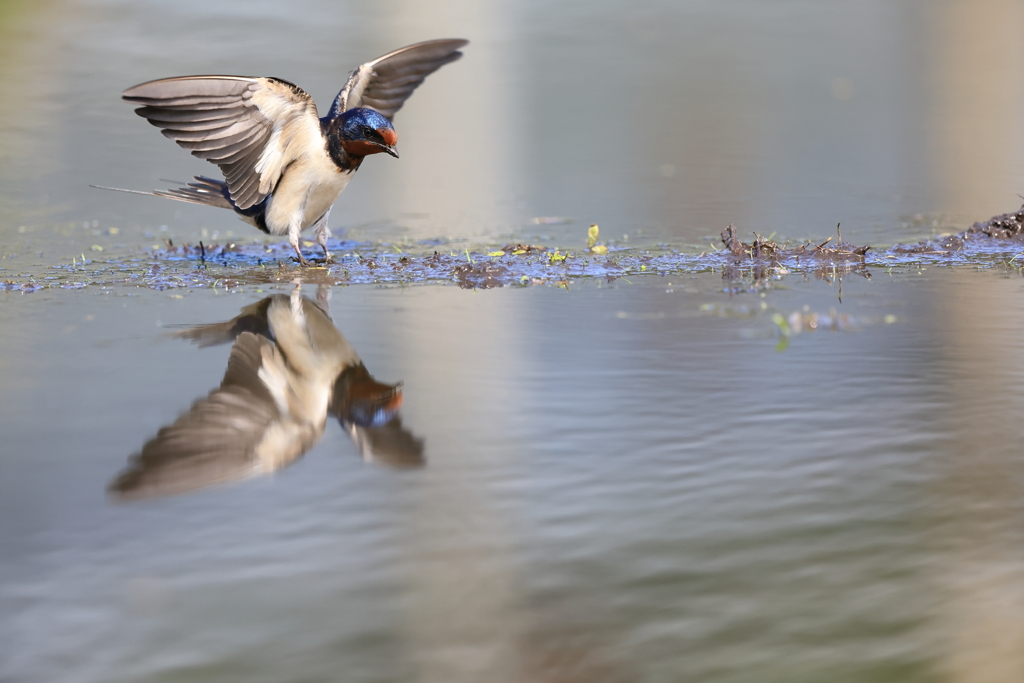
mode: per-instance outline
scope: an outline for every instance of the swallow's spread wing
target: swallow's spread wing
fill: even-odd
[[[349,109],[360,107],[369,107],[376,110],[391,120],[407,99],[426,77],[441,67],[460,58],[463,54],[457,50],[469,43],[463,39],[442,39],[418,43],[401,48],[362,65],[352,73],[347,84],[337,97],[331,110],[331,117],[336,116]]]
[[[281,414],[271,390],[261,378],[261,368],[275,354],[272,343],[249,332],[242,332],[234,345],[222,384],[207,397],[198,401],[173,424],[160,430],[129,463],[129,467],[111,483],[108,490],[117,499],[134,499],[177,494],[262,473],[264,465],[257,453],[260,443]]]
[[[210,161],[220,167],[225,176],[232,200],[239,209],[245,210],[259,203],[272,192],[285,168],[306,149],[322,147],[320,127],[315,104],[307,93],[289,82],[273,78],[255,78],[231,76],[194,76],[154,80],[125,90],[123,99],[142,106],[135,111],[163,130],[163,134],[196,156]]]

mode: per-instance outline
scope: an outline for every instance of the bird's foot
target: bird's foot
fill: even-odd
[[[323,258],[313,257],[308,260],[305,265],[308,267],[326,268],[328,264],[333,262],[333,260],[328,260]]]

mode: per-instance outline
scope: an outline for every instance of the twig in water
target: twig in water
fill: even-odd
[[[816,246],[812,251],[817,251],[821,249],[828,243],[832,240],[831,236],[824,241]]]

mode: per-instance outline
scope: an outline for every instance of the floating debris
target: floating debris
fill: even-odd
[[[972,235],[982,234],[993,239],[1021,239],[1024,235],[1024,205],[1017,212],[1005,214],[994,217],[983,223],[974,223],[963,235]]]
[[[603,255],[608,253],[608,247],[605,245],[598,244],[599,236],[599,226],[596,224],[592,224],[588,230],[587,249],[590,253],[594,254]]]
[[[781,247],[775,242],[756,233],[754,242],[750,245],[737,238],[735,226],[729,225],[722,233],[722,242],[733,255],[753,259],[763,259],[777,263],[789,259],[811,259],[835,261],[864,261],[870,246],[862,246],[858,247],[841,242],[841,232],[838,241],[834,246],[826,246],[831,242],[832,236],[816,245],[812,241],[794,248]]]
[[[10,280],[7,280],[0,284],[0,289],[9,292],[15,292],[30,293],[44,288],[45,286],[31,281],[22,283],[18,283]]]
[[[111,248],[94,252],[91,259],[83,253],[46,269],[7,276],[0,289],[10,292],[33,292],[43,288],[145,287],[159,290],[208,287],[229,290],[239,287],[289,282],[298,277],[311,284],[368,284],[385,285],[448,284],[483,289],[514,285],[566,286],[578,278],[603,278],[609,281],[640,274],[670,275],[720,272],[730,293],[761,289],[792,274],[816,278],[841,286],[844,275],[871,277],[871,269],[932,264],[1005,267],[1024,272],[1024,208],[1018,212],[997,216],[955,235],[942,236],[912,245],[899,244],[884,250],[844,243],[838,227],[836,238],[790,246],[753,232],[753,242],[743,242],[736,227],[730,224],[720,235],[724,248],[699,253],[679,251],[668,244],[646,249],[599,243],[600,231],[596,224],[587,231],[587,250],[580,252],[521,243],[449,251],[447,241],[435,239],[397,244],[330,239],[331,262],[316,261],[318,267],[300,268],[288,243],[174,243],[169,239],[151,250],[116,253]]]
[[[502,265],[491,262],[486,263],[464,264],[454,268],[454,278],[462,288],[475,289],[487,289],[503,286],[508,283],[508,268]]]
[[[520,243],[510,245],[506,245],[500,249],[506,254],[519,255],[537,253],[547,251],[546,247],[534,245],[524,245]]]
[[[843,275],[854,274],[870,279],[866,255],[871,246],[855,246],[843,242],[837,224],[837,244],[829,246],[832,236],[818,244],[808,242],[789,249],[788,244],[780,246],[770,238],[754,233],[754,242],[749,244],[739,239],[734,226],[730,224],[721,234],[722,241],[733,260],[723,266],[723,278],[732,284],[726,289],[732,293],[749,289],[759,289],[766,283],[794,272],[801,272],[829,282],[840,282]]]

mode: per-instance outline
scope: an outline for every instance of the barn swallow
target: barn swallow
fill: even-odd
[[[328,416],[336,417],[366,460],[403,468],[423,465],[423,442],[403,427],[398,412],[402,402],[401,385],[382,384],[370,376],[352,345],[333,324],[324,305],[301,296],[297,287],[291,295],[274,295],[242,309],[239,315],[227,322],[189,328],[174,335],[204,347],[233,341],[227,368],[220,386],[148,441],[107,489],[113,498],[127,500],[179,494],[210,486],[268,473],[293,463],[321,440]]]
[[[326,242],[329,236],[328,217],[332,207],[367,154],[385,153],[397,158],[397,134],[391,122],[396,112],[429,74],[463,56],[458,50],[469,43],[462,39],[440,39],[409,45],[366,63],[353,71],[325,117],[320,118],[312,98],[298,86],[279,78],[215,75],[166,78],[134,86],[123,93],[123,100],[142,106],[135,111],[196,157],[209,160],[222,170],[224,181],[198,175],[186,187],[142,193],[233,210],[240,218],[270,235],[287,235],[301,265],[308,265],[299,248],[299,234],[314,225],[316,240],[323,250],[325,261],[331,260]]]

